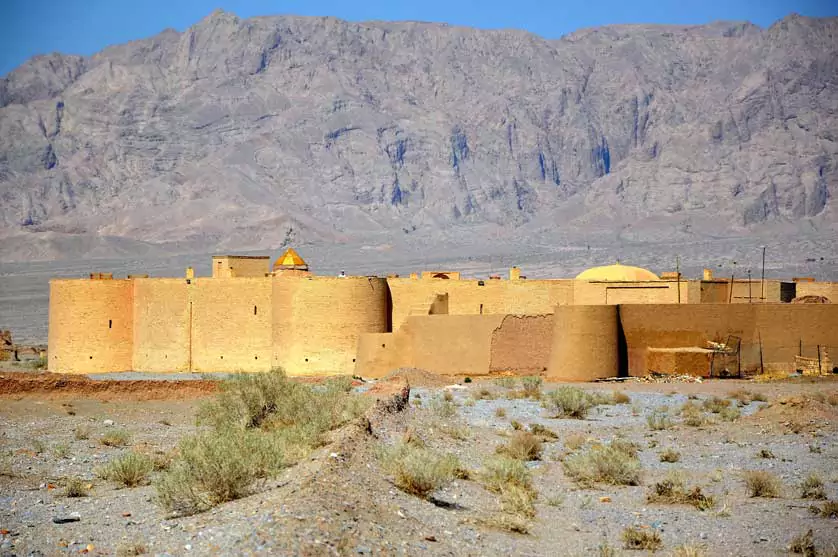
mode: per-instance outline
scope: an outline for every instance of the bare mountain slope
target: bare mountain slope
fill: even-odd
[[[351,23],[331,18],[263,17],[244,20],[218,10],[183,33],[170,30],[148,39],[111,47],[89,58],[56,54],[33,58],[0,82],[0,256],[7,260],[219,249],[268,249],[289,242],[435,241],[473,231],[502,230],[513,238],[610,235],[640,241],[755,235],[828,236],[838,233],[838,163],[838,20],[790,16],[764,30],[746,23],[716,23],[705,26],[618,26],[584,30],[551,42],[521,31],[487,31],[424,23]]]

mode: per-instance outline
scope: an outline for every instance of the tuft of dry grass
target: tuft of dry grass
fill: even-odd
[[[135,557],[146,554],[148,551],[147,547],[141,541],[137,541],[133,542],[127,542],[117,547],[116,552],[116,557]]]
[[[121,429],[113,429],[102,435],[99,442],[103,445],[113,447],[122,447],[127,445],[130,443],[131,437],[130,433]]]
[[[113,459],[100,470],[99,475],[103,478],[120,484],[125,487],[135,487],[146,483],[148,479],[148,475],[152,472],[154,465],[151,459],[145,455],[134,452],[129,452]]]
[[[526,519],[518,516],[505,513],[497,513],[487,518],[481,519],[477,522],[488,527],[519,534],[529,534],[530,530],[530,522]]]
[[[91,432],[90,426],[86,425],[78,425],[74,430],[74,438],[77,440],[85,440],[89,439]]]
[[[518,431],[523,429],[523,425],[518,421],[517,420],[513,420],[509,423],[512,428],[512,429]]]
[[[572,451],[575,451],[582,447],[587,441],[587,436],[581,433],[574,433],[567,436],[564,441],[564,444],[566,448]]]
[[[63,459],[68,457],[70,453],[70,448],[69,444],[64,443],[60,443],[53,446],[52,449],[53,456],[58,459]]]
[[[801,498],[806,499],[822,500],[827,498],[826,497],[823,480],[816,473],[810,473],[803,481],[801,484]]]
[[[721,398],[716,396],[712,397],[704,400],[702,404],[703,409],[710,412],[715,413],[719,413],[726,408],[730,406],[731,402],[730,400]]]
[[[495,411],[495,416],[499,418],[503,418],[506,417],[507,413],[505,408],[503,407],[497,407]]]
[[[673,423],[666,411],[659,408],[652,411],[647,417],[647,424],[650,429],[654,431],[666,430],[672,428]]]
[[[782,486],[780,480],[773,474],[769,472],[760,470],[752,470],[743,472],[743,478],[751,497],[775,498],[780,496]]]
[[[739,409],[733,406],[731,406],[722,409],[718,414],[719,418],[723,421],[731,422],[736,420],[741,417],[741,413]]]
[[[446,391],[446,393],[450,397],[441,396],[432,397],[429,402],[429,407],[433,413],[442,418],[450,418],[457,415],[457,405],[450,396],[450,392]]]
[[[540,460],[543,447],[542,439],[530,432],[526,431],[516,431],[507,443],[497,447],[496,452],[518,460],[525,461]]]
[[[71,498],[87,497],[89,493],[88,483],[79,478],[70,478],[65,481],[63,496]]]
[[[764,448],[758,452],[756,456],[759,458],[766,459],[773,459],[776,457],[775,456],[771,450]]]
[[[690,489],[686,488],[686,483],[683,474],[678,471],[670,471],[664,480],[656,482],[647,496],[647,501],[651,503],[672,504],[686,504],[691,505],[702,511],[712,509],[715,505],[715,497],[703,493],[700,487],[696,486]]]
[[[691,401],[688,401],[683,404],[680,410],[680,414],[685,425],[692,427],[700,427],[710,423],[707,417],[700,407]]]
[[[706,548],[701,545],[695,545],[685,544],[673,548],[672,557],[706,557],[707,553]]]
[[[807,557],[817,557],[817,552],[813,537],[813,530],[809,529],[806,533],[799,535],[792,539],[789,549],[790,553],[803,555]]]
[[[521,378],[522,391],[524,396],[537,400],[541,398],[542,394],[541,389],[543,382],[542,378],[537,376],[527,376]]]
[[[378,456],[383,465],[394,477],[394,484],[400,489],[405,492],[419,497],[426,498],[433,492],[455,478],[457,472],[460,468],[459,462],[455,456],[448,454],[441,454],[425,448],[407,444],[398,444],[392,447],[380,449]]]
[[[463,441],[470,439],[471,435],[471,432],[467,426],[461,424],[445,423],[438,426],[441,431],[453,439]]]
[[[659,453],[659,458],[660,462],[673,463],[680,461],[680,452],[671,448],[669,448]]]
[[[471,392],[471,398],[475,400],[491,400],[495,398],[495,397],[491,390],[485,387],[480,388],[475,390]]]
[[[499,377],[494,380],[495,385],[507,389],[514,389],[517,385],[516,378],[512,377]]]
[[[479,477],[485,488],[491,492],[500,494],[506,489],[513,485],[526,489],[532,489],[532,482],[530,472],[522,461],[503,456],[496,456],[486,460],[480,473]]]
[[[640,447],[638,444],[620,437],[617,437],[611,441],[610,446],[616,450],[621,451],[631,458],[637,458],[639,453]]]
[[[606,483],[616,485],[640,485],[641,465],[636,456],[632,456],[620,448],[612,446],[594,446],[585,450],[571,454],[564,459],[564,468],[567,475],[582,485],[591,485],[597,483]]]
[[[625,549],[638,550],[643,550],[655,552],[661,548],[663,544],[659,534],[656,530],[647,529],[643,529],[636,527],[627,527],[622,533],[622,538]]]
[[[540,424],[536,423],[529,424],[529,431],[534,435],[538,437],[545,442],[552,440],[558,439],[558,435],[552,430]]]
[[[819,510],[819,515],[825,518],[838,518],[838,502],[827,500]]]
[[[515,485],[511,485],[503,488],[500,494],[500,501],[503,512],[509,514],[530,519],[535,517],[536,513],[534,505],[535,497],[535,492],[531,489]]]
[[[744,389],[740,389],[727,395],[731,398],[738,401],[740,405],[746,405],[752,402],[767,402],[767,399],[765,395],[761,393],[749,391]]]
[[[616,391],[616,390],[612,392],[612,400],[614,404],[631,404],[631,397],[623,391]]]

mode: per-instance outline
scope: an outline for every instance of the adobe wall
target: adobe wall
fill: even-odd
[[[575,280],[573,301],[574,305],[602,305],[666,303],[678,304],[678,281],[652,281],[635,283],[631,282],[592,282],[580,280]],[[687,280],[680,281],[681,303],[689,303],[689,284]]]
[[[413,366],[443,375],[463,375],[476,376],[489,374],[490,368],[491,343],[494,331],[502,325],[505,315],[430,315],[409,317],[405,327],[409,328],[412,345]]]
[[[212,260],[212,278],[261,278],[270,272],[270,258],[265,257],[223,256],[214,256]]]
[[[137,371],[156,372],[183,372],[190,370],[190,291],[192,286],[187,284],[185,279],[163,278],[146,279],[134,279],[133,369]]]
[[[489,371],[493,373],[500,372],[510,372],[520,374],[534,374],[539,375],[547,371],[549,363],[553,337],[554,323],[553,314],[529,316],[506,315],[497,329],[492,332]]]
[[[404,327],[395,333],[367,333],[360,335],[353,374],[365,378],[381,378],[393,371],[403,367],[414,367],[412,348],[412,335],[407,332],[408,327]]]
[[[478,280],[461,280],[457,281],[433,279],[420,280],[405,278],[391,278],[387,280],[392,298],[392,324],[394,330],[399,328],[411,313],[412,308],[427,307],[437,294],[448,294],[448,314],[453,315],[509,314],[532,315],[551,314],[555,306],[573,303],[573,280],[484,280],[481,287]]]
[[[132,366],[133,315],[133,280],[52,279],[50,283],[48,346],[48,369],[53,372],[86,374],[130,370]]]
[[[726,340],[729,334],[742,338],[742,368],[748,370],[757,369],[759,365],[759,347],[762,347],[763,364],[766,368],[790,366],[798,352],[801,341],[806,346],[825,345],[838,346],[838,305],[828,304],[751,304],[633,305],[620,307],[621,324],[627,341],[629,374],[644,375],[648,372],[647,348],[704,347],[707,340]]]
[[[829,299],[831,303],[838,304],[838,283],[834,282],[798,282],[796,286],[796,295],[798,297],[811,295],[818,296],[823,296]]]
[[[312,277],[306,278],[281,276],[272,279],[273,305],[273,366],[282,366],[289,375],[336,374],[350,374],[355,367],[359,338],[364,333],[388,333],[389,319],[389,294],[386,279],[371,277]]]
[[[192,312],[192,369],[196,372],[226,372],[235,371],[252,372],[267,371],[271,369],[272,345],[271,329],[272,323],[271,277],[258,278],[241,278],[225,279],[201,278],[193,280],[191,290]]]
[[[552,348],[546,378],[551,381],[591,381],[599,378],[616,377],[619,372],[618,339],[618,307],[613,305],[557,306],[553,316],[554,328],[552,338]],[[639,305],[635,307],[646,307]]]

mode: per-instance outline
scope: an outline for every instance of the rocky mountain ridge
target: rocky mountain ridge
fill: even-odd
[[[348,22],[335,19],[282,16],[242,19],[219,10],[182,33],[170,29],[150,38],[108,48],[90,57],[55,54],[33,58],[0,81],[0,258],[14,260],[275,248],[286,243],[398,244],[417,248],[464,240],[491,249],[492,242],[571,241],[575,238],[651,242],[720,237],[838,235],[835,200],[838,188],[838,18],[816,19],[790,15],[764,30],[747,23],[719,22],[702,26],[619,25],[578,31],[556,41],[520,31],[489,31],[418,22]]]

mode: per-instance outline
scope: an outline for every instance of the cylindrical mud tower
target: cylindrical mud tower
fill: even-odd
[[[547,379],[553,381],[586,381],[617,376],[619,371],[618,334],[618,306],[609,305],[587,306],[578,306],[556,306],[554,316],[553,342],[547,374]]]
[[[373,277],[309,277],[277,276],[273,281],[273,366],[282,368],[290,375],[349,374],[353,373],[360,334],[388,332],[388,305],[389,293],[386,279]]]
[[[48,369],[53,372],[82,374],[131,370],[133,347],[133,280],[117,280],[57,279],[50,282],[48,349]]]

